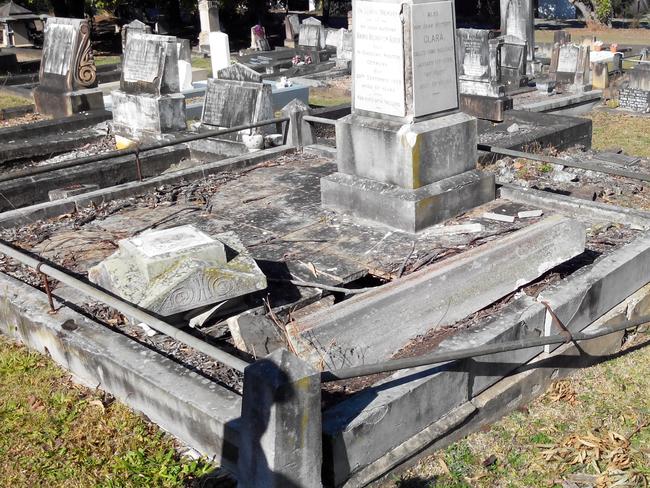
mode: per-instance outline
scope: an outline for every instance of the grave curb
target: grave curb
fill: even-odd
[[[50,314],[46,294],[4,273],[0,273],[0,333],[20,342],[32,349],[48,355],[58,364],[72,373],[76,381],[92,388],[101,388],[135,410],[143,413],[162,428],[207,457],[217,457],[226,468],[235,470],[239,428],[237,422],[241,409],[241,396],[173,361],[122,334],[85,317],[63,302],[56,301],[57,306],[63,304],[56,314]]]
[[[73,212],[91,204],[101,204],[107,201],[132,197],[148,192],[161,185],[172,184],[184,181],[194,181],[220,172],[241,170],[275,157],[294,151],[293,147],[281,146],[276,148],[267,149],[254,153],[226,159],[183,170],[154,177],[141,182],[131,182],[103,189],[52,202],[47,202],[6,212],[0,214],[0,228],[8,228],[32,223],[37,220],[50,218]]]

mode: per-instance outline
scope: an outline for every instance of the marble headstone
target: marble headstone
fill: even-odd
[[[220,32],[220,22],[218,8],[218,2],[214,0],[199,0],[198,4],[201,29],[199,36],[199,48],[202,53],[210,53],[209,36],[211,32]]]
[[[177,42],[178,69],[179,77],[179,83],[180,91],[190,90],[193,88],[192,81],[192,75],[191,52],[190,41],[187,39],[178,39]]]
[[[321,21],[313,17],[308,18],[304,19],[301,25],[305,25],[318,26],[319,30],[319,42],[317,48],[320,49],[325,49],[326,45],[327,32]]]
[[[118,141],[118,146],[126,146],[135,140],[141,141],[150,138],[157,139],[163,134],[186,129],[185,114],[185,97],[180,93],[179,62],[179,49],[176,37],[136,33],[132,33],[128,36],[121,77],[120,90],[112,91],[114,128]]]
[[[57,117],[70,115],[84,111],[104,108],[102,92],[97,89],[96,68],[91,44],[89,24],[87,20],[51,17],[46,22],[44,33],[44,41],[39,78],[39,86],[33,91],[37,112]]]
[[[171,316],[211,305],[232,298],[265,289],[267,285],[265,276],[234,233],[219,234],[214,238],[189,225],[173,228],[146,232],[135,237],[119,241],[116,253],[89,270],[89,279],[95,283],[138,306],[165,317]]]
[[[549,72],[551,78],[559,85],[564,85],[573,91],[583,91],[591,88],[591,79],[590,50],[589,46],[573,44],[556,44],[553,50]]]
[[[150,26],[144,23],[139,20],[135,20],[130,23],[123,26],[121,31],[122,49],[123,55],[126,51],[126,46],[128,35],[134,33],[151,34],[152,30]]]
[[[274,115],[271,91],[271,85],[262,82],[261,76],[253,70],[240,64],[234,64],[216,73],[216,77],[208,80],[201,121],[203,126],[214,128],[227,128],[254,123],[264,120],[272,119]],[[268,126],[245,131],[247,133],[261,133],[265,134],[273,132],[274,127]]]
[[[512,36],[526,43],[527,51],[527,61],[534,61],[534,50],[535,46],[534,29],[534,6],[532,0],[500,0],[501,26],[501,34],[505,36]]]
[[[321,200],[324,207],[383,224],[402,231],[414,233],[494,198],[494,177],[476,171],[477,151],[476,118],[460,112],[456,54],[456,20],[453,0],[353,0],[353,102],[351,115],[338,119],[336,124],[337,172],[321,179]]]
[[[386,3],[362,0],[356,0],[355,5],[353,34],[354,38],[354,70],[353,75],[354,89],[353,104],[354,110],[396,117],[409,120],[458,109],[458,92],[455,45],[455,18],[453,1],[442,0],[423,3],[404,4],[396,2]]]
[[[216,73],[220,70],[226,68],[230,65],[230,55],[229,36],[222,32],[210,32],[210,55],[211,59],[212,73]]]

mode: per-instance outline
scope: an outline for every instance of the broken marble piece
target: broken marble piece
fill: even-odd
[[[517,217],[521,219],[534,218],[540,217],[544,214],[543,210],[539,209],[535,210],[522,211],[518,212]]]
[[[250,255],[234,233],[226,233],[211,237],[190,225],[149,232],[119,242],[117,252],[88,271],[90,281],[97,284],[128,301],[161,316],[169,316],[217,303],[267,288],[266,278]]]
[[[503,222],[510,223],[514,223],[515,219],[515,216],[513,216],[505,214],[500,214],[491,212],[487,212],[483,214],[483,218],[490,220],[498,221]]]

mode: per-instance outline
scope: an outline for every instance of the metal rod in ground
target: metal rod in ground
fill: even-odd
[[[211,137],[215,137],[258,127],[280,123],[286,123],[290,120],[287,118],[277,118],[225,129],[207,131],[192,135],[179,137],[169,141],[163,141],[146,145],[103,153],[79,158],[72,159],[46,165],[29,168],[0,175],[0,182],[8,181],[19,178],[32,176],[58,170],[125,156],[134,155],[140,153],[195,141]]]
[[[623,330],[636,327],[650,322],[650,316],[646,316],[608,327],[604,327],[593,333],[572,333],[569,341],[563,335],[555,335],[486,345],[446,352],[438,353],[410,358],[405,358],[331,371],[325,371],[321,373],[321,382],[328,382],[336,381],[424,366],[435,366],[451,361],[479,357],[487,355],[550,345],[556,345],[576,341],[591,340]]]
[[[303,118],[304,121],[315,123],[330,125],[336,125],[336,120],[315,116],[309,115],[305,115]]]
[[[146,324],[153,329],[189,346],[219,362],[242,373],[249,363],[179,329],[125,301],[108,293],[89,283],[82,281],[67,273],[57,268],[53,267],[21,250],[14,248],[4,241],[0,240],[0,252],[30,267],[67,285],[87,296],[100,301],[126,315]]]
[[[644,181],[650,181],[650,174],[646,173],[631,171],[602,164],[586,162],[570,161],[554,157],[535,154],[482,144],[477,144],[478,151],[484,151],[507,156],[526,158],[530,160],[560,165],[587,170]]]

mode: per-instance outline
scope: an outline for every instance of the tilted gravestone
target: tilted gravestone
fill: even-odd
[[[136,19],[130,23],[123,26],[121,31],[122,47],[122,53],[124,54],[126,51],[126,47],[128,35],[138,33],[147,34],[151,34],[152,30],[150,26]]]
[[[534,11],[534,4],[533,0],[500,0],[501,28],[501,34],[504,36],[512,36],[526,44],[526,66],[528,74],[535,74],[537,69],[540,69],[539,63],[535,62]]]
[[[166,317],[185,312],[265,289],[267,285],[265,276],[237,237],[232,233],[221,234],[214,238],[189,225],[172,228],[146,232],[134,237],[119,241],[117,252],[89,270],[89,280],[146,310]]]
[[[427,2],[396,0],[356,0],[354,5],[353,113],[337,121],[336,134],[338,172],[321,180],[321,195],[324,206],[412,233],[417,232],[494,198],[494,177],[476,170],[477,119],[458,111],[459,101],[455,44],[455,13],[453,0],[435,0]]]
[[[639,64],[627,73],[628,80],[626,85],[621,89],[619,95],[619,101],[620,107],[625,109],[643,113],[650,113],[650,65],[646,64]]]
[[[186,129],[185,98],[180,92],[179,79],[177,41],[175,37],[146,34],[131,34],[128,38],[119,90],[112,91],[114,128],[117,135],[131,141],[134,140],[159,139],[162,134]]]
[[[209,40],[211,32],[220,32],[220,22],[218,10],[218,2],[213,0],[199,0],[198,5],[201,30],[199,36],[199,50],[203,53],[210,53],[210,45]]]
[[[84,111],[104,109],[103,94],[97,87],[96,68],[90,38],[90,28],[87,20],[52,17],[47,20],[44,33],[45,34],[39,78],[39,85],[33,92],[36,108],[39,113],[59,117],[67,116]]]
[[[179,86],[181,91],[190,90],[193,88],[192,81],[191,49],[189,39],[177,39],[177,56],[178,60]]]
[[[549,72],[550,77],[556,84],[572,91],[587,91],[591,89],[591,77],[590,50],[589,46],[573,44],[556,44],[553,50]]]
[[[229,67],[216,72],[216,78],[208,79],[201,122],[204,128],[229,128],[256,123],[265,120],[273,119],[272,89],[271,85],[263,83],[261,75],[249,68],[240,64],[234,64]],[[235,139],[244,134],[266,134],[274,132],[274,126],[264,126],[223,136],[226,139]]]
[[[501,49],[503,45],[503,39],[495,38],[493,32],[487,30],[467,29],[457,29],[457,47],[460,101],[461,107],[464,112],[479,118],[497,121],[503,120],[505,110],[512,108],[512,99],[506,96],[506,89],[501,79]]]
[[[296,43],[296,39],[299,34],[300,28],[300,23],[299,16],[295,14],[291,14],[286,16],[284,21],[285,29],[285,39],[284,43],[285,47],[295,48]]]

